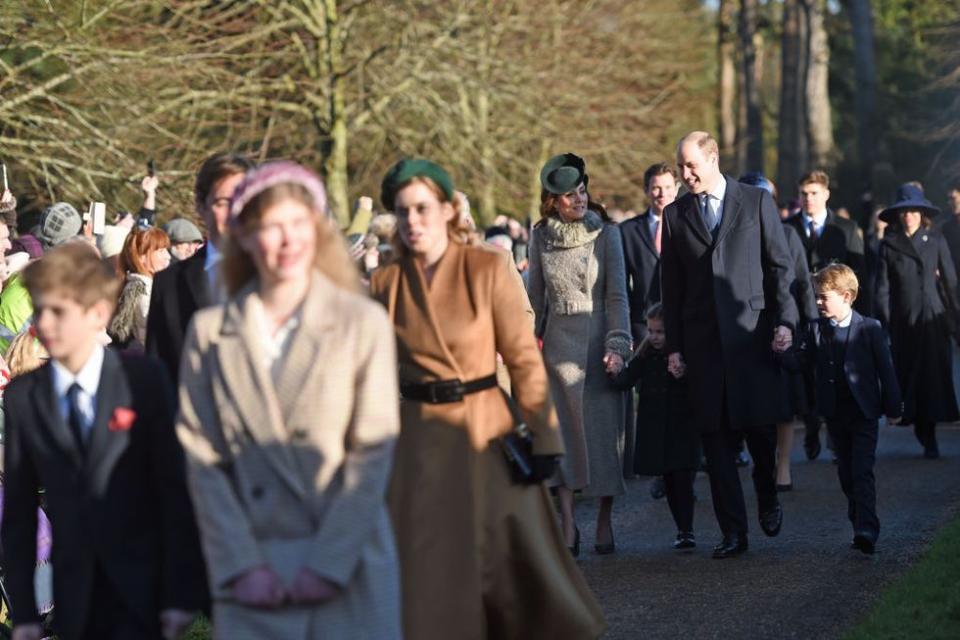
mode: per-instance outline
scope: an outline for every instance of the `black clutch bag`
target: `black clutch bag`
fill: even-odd
[[[533,438],[518,409],[510,396],[501,389],[509,410],[513,418],[514,426],[513,430],[499,439],[500,445],[505,457],[514,483],[530,485],[537,484],[545,480],[551,476],[556,465],[556,456],[538,456],[533,454]]]

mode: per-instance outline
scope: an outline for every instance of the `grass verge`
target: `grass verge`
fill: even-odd
[[[885,590],[876,606],[860,624],[844,636],[844,640],[889,640],[921,637],[925,640],[955,640],[960,637],[960,517],[957,517],[939,533],[921,559],[900,578]]]

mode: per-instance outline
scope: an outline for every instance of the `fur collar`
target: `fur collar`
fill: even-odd
[[[544,226],[544,237],[548,248],[572,248],[582,246],[595,240],[604,226],[603,219],[596,212],[588,210],[583,219],[572,222],[565,222],[554,216],[548,217]]]

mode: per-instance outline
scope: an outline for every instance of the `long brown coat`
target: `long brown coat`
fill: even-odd
[[[512,484],[503,454],[494,440],[511,430],[513,423],[501,391],[495,388],[467,396],[462,402],[434,405],[401,401],[401,429],[389,498],[400,554],[405,636],[422,640],[438,638],[593,638],[604,631],[603,615],[563,543],[545,487]],[[555,454],[563,451],[542,358],[529,324],[524,293],[507,256],[493,249],[451,244],[437,266],[429,288],[417,261],[407,257],[373,274],[371,293],[386,306],[396,329],[401,381],[422,382],[458,378],[466,382],[493,374],[499,352],[510,374],[514,398],[534,436],[536,453]]]
[[[396,363],[392,330],[382,310],[366,298],[341,290],[317,273],[302,309],[302,321],[291,337],[287,356],[275,382],[265,361],[254,308],[260,302],[251,286],[225,305],[198,311],[189,331],[181,365],[178,433],[187,453],[190,489],[195,506],[214,599],[214,625],[216,638],[358,638],[374,640],[400,637],[399,580],[396,552],[384,497],[398,428]],[[230,600],[230,582],[246,571],[266,563],[289,585],[303,566],[342,586],[342,594],[317,607],[287,606],[275,611],[246,608]]]

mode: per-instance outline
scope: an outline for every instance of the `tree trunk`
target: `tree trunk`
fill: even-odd
[[[478,74],[482,83],[477,95],[477,125],[480,156],[481,180],[479,210],[473,215],[481,227],[490,226],[496,215],[495,188],[495,176],[496,172],[494,147],[489,125],[490,119],[490,102],[488,90],[492,83],[491,70],[491,59],[494,54],[492,26],[486,23],[483,28],[484,36],[481,46]],[[495,13],[493,3],[488,0],[485,7],[486,15],[493,17]]]
[[[755,39],[757,32],[757,0],[741,0],[739,26],[740,44],[743,57],[742,62],[742,84],[744,91],[741,98],[744,105],[745,119],[745,130],[741,131],[742,148],[745,154],[742,170],[764,172],[764,156],[762,107],[758,81],[759,71],[757,56],[757,43]]]
[[[721,166],[732,167],[738,165],[736,148],[737,124],[736,99],[737,93],[737,81],[735,49],[736,45],[734,26],[736,8],[732,0],[720,0],[718,15],[718,47],[719,69],[718,97],[719,105],[719,134]]]
[[[783,11],[783,28],[781,46],[781,89],[779,115],[777,183],[781,202],[787,202],[797,196],[796,183],[808,164],[805,114],[806,110],[804,84],[806,73],[805,37],[806,33],[804,16],[799,0],[785,0]]]
[[[318,55],[323,57],[319,65],[324,71],[328,89],[326,108],[326,138],[321,144],[323,168],[329,208],[341,229],[349,227],[351,213],[348,200],[348,133],[346,109],[346,91],[342,74],[342,53],[343,42],[340,32],[340,23],[336,0],[322,0],[325,24],[324,37],[324,46],[319,48]]]
[[[872,191],[873,187],[877,147],[877,74],[874,47],[874,33],[872,9],[870,0],[847,0],[846,4],[851,24],[854,40],[855,74],[857,87],[856,104],[856,111],[858,127],[858,147],[862,187],[863,191]]]
[[[550,149],[548,140],[544,139],[541,143],[540,151],[537,163],[531,177],[531,198],[528,207],[528,213],[531,226],[539,221],[540,217],[540,196],[542,188],[539,176],[540,170],[550,157],[549,153]]]
[[[826,169],[830,167],[834,146],[831,110],[829,96],[829,64],[830,52],[827,34],[824,23],[825,0],[802,0],[807,20],[809,62],[806,75],[806,106],[807,110],[806,123],[812,167]]]

